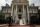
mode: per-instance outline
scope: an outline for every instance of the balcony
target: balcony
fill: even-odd
[[[6,11],[1,12],[4,13],[11,13],[11,11],[6,12],[8,11]]]
[[[18,10],[17,12],[18,14],[22,14],[23,12],[24,11],[19,12]]]

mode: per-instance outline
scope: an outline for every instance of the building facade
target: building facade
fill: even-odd
[[[34,16],[38,14],[38,6],[35,6],[33,3],[33,6],[29,6],[29,1],[27,0],[12,0],[12,5],[10,7],[7,3],[6,6],[2,6],[2,13],[5,13],[5,18],[11,16],[12,16],[13,20],[15,20],[15,23],[19,23],[20,19],[24,19],[24,24],[29,24],[30,22],[30,16],[34,15]]]

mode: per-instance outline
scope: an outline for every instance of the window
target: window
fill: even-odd
[[[18,18],[21,19],[21,15],[19,13]]]
[[[11,9],[8,9],[8,11],[11,11]]]
[[[33,13],[33,9],[31,9],[31,13]]]
[[[36,9],[33,11],[36,12]]]
[[[7,12],[7,9],[3,9],[3,12]]]
[[[19,12],[21,12],[21,9],[19,9]]]
[[[7,12],[11,12],[11,9],[7,9]]]
[[[33,11],[34,13],[37,12],[35,8]]]
[[[6,11],[6,9],[3,10]]]
[[[32,12],[33,14],[33,9]]]

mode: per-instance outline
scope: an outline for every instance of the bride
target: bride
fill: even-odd
[[[24,17],[22,20],[21,18],[19,23],[21,24],[19,25],[25,25],[26,23],[26,21]]]

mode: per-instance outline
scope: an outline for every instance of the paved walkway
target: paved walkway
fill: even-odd
[[[12,27],[30,27],[30,25],[22,25],[16,24],[12,24]],[[0,24],[0,27],[8,27],[9,24]],[[35,25],[35,27],[40,27],[40,25]],[[33,27],[32,24],[31,27]],[[10,25],[9,27],[11,27]]]
[[[27,25],[22,25],[16,24],[12,24],[12,27],[31,27]],[[8,27],[9,24],[0,24],[0,27]],[[11,27],[10,25],[9,27]]]

